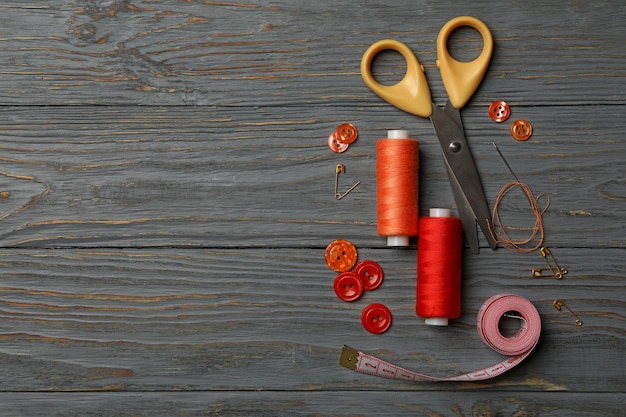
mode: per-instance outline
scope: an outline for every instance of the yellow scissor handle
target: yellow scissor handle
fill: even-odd
[[[440,71],[443,83],[449,98],[454,107],[458,109],[462,108],[472,96],[480,83],[487,69],[493,50],[493,37],[487,26],[479,19],[468,16],[460,16],[452,19],[443,26],[439,33],[437,40],[437,65]],[[449,35],[456,29],[465,26],[472,27],[481,34],[483,41],[483,49],[480,55],[474,60],[470,62],[461,62],[454,59],[448,52],[447,43]]]
[[[385,39],[377,42],[370,46],[363,55],[361,62],[361,75],[366,85],[376,94],[391,104],[409,113],[428,118],[432,113],[432,103],[430,91],[424,72],[423,68],[411,50],[404,44],[398,41],[389,39]],[[371,72],[371,64],[374,57],[383,50],[393,50],[398,52],[404,57],[407,67],[404,77],[397,84],[389,86],[383,85],[377,82],[374,78]]]

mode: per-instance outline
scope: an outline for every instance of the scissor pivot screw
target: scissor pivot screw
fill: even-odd
[[[456,142],[451,142],[449,146],[449,150],[454,153],[456,153],[460,151],[462,146],[461,145],[460,143],[455,141]]]

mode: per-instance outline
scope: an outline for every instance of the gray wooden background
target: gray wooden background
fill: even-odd
[[[625,261],[626,8],[622,1],[594,0],[504,2],[380,1],[254,1],[249,2],[117,0],[0,1],[0,365],[1,416],[543,416],[624,416],[626,320]],[[520,180],[552,199],[544,218],[547,245],[568,273],[563,280],[530,278],[530,269],[545,265],[537,252],[524,255],[502,248],[463,253],[463,316],[444,329],[427,327],[414,314],[416,248],[390,249],[376,232],[375,142],[389,129],[404,128],[420,141],[420,213],[434,206],[456,208],[431,122],[388,106],[364,86],[359,73],[360,56],[373,41],[389,37],[408,43],[424,65],[437,105],[446,99],[435,64],[437,32],[448,19],[461,14],[477,16],[491,28],[495,39],[494,56],[483,83],[461,114],[490,205],[511,175],[491,144],[496,142]],[[416,371],[443,376],[474,370],[502,359],[481,342],[475,330],[476,309],[490,296],[508,291],[530,299],[542,315],[543,331],[538,348],[522,365],[494,380],[477,383],[396,382],[355,373],[337,364],[344,343]],[[361,259],[375,259],[386,271],[384,286],[353,303],[342,303],[331,290],[334,274],[324,263],[324,247],[338,237],[355,243]],[[360,310],[372,301],[387,304],[395,318],[391,329],[383,335],[370,335],[360,326]],[[345,154],[334,154],[327,146],[327,136],[342,122],[354,123],[361,135]],[[532,220],[523,197],[512,197],[501,209],[523,236]],[[458,30],[449,42],[456,56],[476,54],[483,44],[472,30]],[[403,61],[390,52],[376,61],[376,71],[384,82],[394,82],[403,71]],[[333,198],[335,164],[345,163],[342,187],[360,179],[361,185],[340,202]],[[511,103],[510,121],[496,125],[487,116],[488,105],[498,98]],[[515,119],[531,120],[535,132],[527,142],[515,142],[507,130]],[[560,323],[574,318],[551,307],[553,298],[563,299],[584,321],[582,328]]]

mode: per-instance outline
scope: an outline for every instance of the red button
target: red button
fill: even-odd
[[[507,120],[510,115],[511,111],[509,105],[505,101],[499,100],[495,100],[497,101],[493,101],[489,108],[488,112],[491,119],[495,122],[502,122]]]
[[[358,134],[356,127],[349,123],[342,123],[337,129],[336,133],[338,134],[338,138],[339,142],[346,144],[350,144],[357,140]]]
[[[337,132],[333,132],[328,138],[328,145],[331,150],[336,153],[341,153],[345,152],[348,148],[350,144],[340,142],[339,140],[339,136]]]
[[[525,120],[516,120],[511,126],[511,134],[516,140],[520,141],[524,141],[528,139],[532,134],[532,127],[531,123]]]
[[[388,330],[391,325],[392,319],[392,315],[389,309],[385,305],[376,303],[377,304],[371,304],[364,308],[362,312],[361,319],[362,324],[367,331],[374,334],[381,334]]]
[[[358,256],[355,246],[350,242],[346,240],[335,240],[328,245],[325,252],[325,260],[330,269],[337,272],[342,272],[350,270],[356,263]]]
[[[364,291],[364,286],[362,281],[358,275],[350,271],[340,273],[335,279],[334,284],[334,291],[339,298],[347,302],[354,301],[361,297]]]
[[[356,265],[354,272],[360,277],[363,282],[365,290],[373,290],[377,288],[381,285],[384,278],[384,275],[382,267],[374,261],[370,260],[365,260]]]

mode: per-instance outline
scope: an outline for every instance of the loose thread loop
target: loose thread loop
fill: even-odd
[[[544,238],[544,232],[542,216],[547,210],[550,204],[550,200],[549,196],[545,194],[541,194],[535,197],[529,187],[524,183],[517,181],[513,181],[504,185],[497,196],[493,209],[492,220],[489,229],[493,238],[497,243],[521,253],[529,253],[536,250],[542,246]],[[516,187],[520,188],[526,197],[530,205],[531,211],[535,219],[535,221],[532,232],[528,238],[520,240],[513,240],[509,235],[500,217],[499,208],[500,204],[506,195]],[[542,210],[539,206],[539,201],[542,197],[546,199],[546,205]],[[531,247],[524,247],[532,241],[536,239],[536,244]]]

